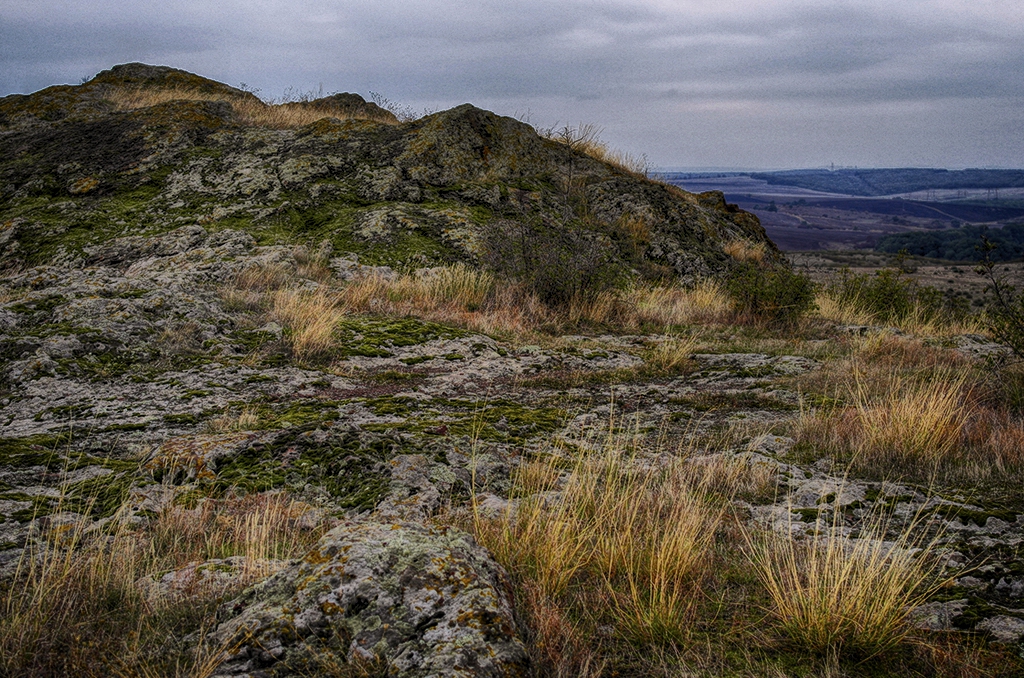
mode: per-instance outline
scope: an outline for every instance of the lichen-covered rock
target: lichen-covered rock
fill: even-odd
[[[238,648],[225,656],[214,675],[259,677],[313,675],[329,666],[376,659],[388,665],[388,675],[405,677],[448,676],[525,676],[527,663],[524,647],[517,635],[502,569],[467,535],[453,529],[434,529],[416,525],[366,522],[341,526],[328,533],[302,560],[248,590],[222,607],[223,620],[206,640],[215,645],[225,644]]]
[[[193,599],[211,599],[238,592],[242,587],[241,581],[250,581],[270,575],[286,566],[286,561],[274,560],[259,561],[243,556],[232,556],[224,559],[213,559],[203,562],[195,562],[156,576],[143,578],[135,584],[143,594],[155,605],[165,604],[169,602]]]
[[[985,631],[991,634],[994,640],[1001,643],[1010,644],[1016,643],[1024,639],[1024,619],[1013,617],[1006,615],[998,615],[985,620],[978,624],[974,629]]]

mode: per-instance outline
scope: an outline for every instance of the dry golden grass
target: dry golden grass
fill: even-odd
[[[972,415],[974,407],[968,385],[969,375],[965,372],[943,375],[923,384],[897,375],[890,380],[885,397],[877,399],[859,387],[852,394],[855,436],[852,440],[854,464],[876,467],[880,464],[904,465],[908,464],[921,468],[937,468],[950,462],[962,444],[968,418]]]
[[[220,648],[199,647],[192,653],[167,642],[212,622],[222,590],[210,591],[194,587],[157,597],[140,582],[188,564],[233,555],[247,556],[232,590],[238,590],[272,571],[274,559],[289,558],[306,551],[331,525],[322,521],[304,521],[312,527],[301,527],[299,520],[312,508],[281,495],[263,495],[202,502],[195,510],[171,505],[146,524],[136,525],[121,511],[100,531],[90,518],[58,513],[40,523],[42,530],[23,556],[13,578],[0,593],[0,675],[64,676],[167,675],[200,677],[212,674]]]
[[[196,354],[201,351],[203,338],[202,333],[202,327],[194,321],[187,321],[167,325],[156,338],[155,342],[160,348],[162,353],[167,353],[177,355],[185,355]]]
[[[307,360],[327,353],[334,343],[333,332],[345,314],[338,294],[321,285],[314,292],[294,289],[281,289],[272,294],[269,313],[271,318],[286,328],[285,336],[295,356],[300,360]]]
[[[714,324],[725,323],[731,320],[733,316],[729,298],[721,287],[715,282],[704,280],[689,288],[637,285],[623,293],[623,302],[632,309],[638,323],[647,323],[662,327],[696,324]]]
[[[794,540],[791,529],[784,533],[772,531],[749,543],[751,561],[771,601],[770,613],[782,634],[798,646],[815,654],[864,660],[886,652],[905,642],[910,632],[907,620],[912,609],[921,604],[943,584],[937,576],[941,567],[934,553],[938,540],[922,537],[926,532],[919,518],[901,528],[895,538],[889,535],[895,526],[886,515],[876,513],[866,519],[855,539],[847,538],[838,519],[827,523],[819,520],[810,536]]]
[[[815,411],[804,411],[793,426],[802,454],[830,457],[876,478],[901,477],[945,485],[993,481],[1010,482],[1024,469],[1024,419],[1014,401],[1008,378],[996,379],[974,362],[952,350],[934,347],[917,338],[881,333],[851,339],[849,355],[795,381],[796,389],[826,397],[832,404]]]
[[[746,240],[739,239],[730,241],[724,245],[723,250],[725,253],[738,262],[750,262],[759,263],[764,260],[766,253],[766,246],[764,242],[752,243]]]
[[[414,315],[432,321],[453,324],[489,334],[524,336],[555,320],[554,313],[520,285],[508,282],[500,283],[492,274],[460,264],[437,269],[426,275],[404,275],[391,279],[373,275],[350,283],[340,289],[339,295],[345,307],[354,312],[367,312],[401,316]]]
[[[850,356],[834,362],[816,373],[801,379],[797,387],[835,397],[840,406],[803,414],[796,425],[797,437],[803,447],[833,457],[878,477],[903,476],[938,482],[980,481],[993,478],[1010,478],[1024,466],[1020,443],[1024,438],[1024,421],[989,383],[990,377],[970,360],[952,350],[933,347],[916,338],[880,333],[854,339]]]
[[[249,312],[257,312],[265,310],[268,293],[283,287],[292,279],[292,272],[282,264],[260,264],[247,267],[232,277],[220,290],[220,295],[227,310]]]
[[[877,319],[873,314],[860,308],[855,304],[842,301],[824,291],[819,291],[815,296],[816,315],[824,320],[841,325],[877,325]]]
[[[577,296],[570,300],[564,314],[568,323],[573,326],[585,325],[598,326],[606,326],[613,323],[621,324],[623,320],[629,321],[622,317],[625,309],[620,301],[620,296],[617,292],[606,291],[595,295]]]
[[[685,456],[688,475],[698,484],[710,493],[724,497],[755,498],[765,500],[774,499],[778,491],[779,474],[777,468],[767,463],[749,461],[743,458],[718,454],[699,454],[692,452]]]
[[[883,322],[877,315],[866,309],[866,304],[860,302],[856,299],[844,299],[834,291],[830,291],[827,287],[821,287],[816,295],[815,300],[817,308],[815,315],[827,321],[842,325],[883,325],[896,328],[902,332],[917,337],[944,337],[966,334],[985,333],[984,321],[979,316],[953,317],[924,308],[921,304],[915,304],[910,312],[904,317]]]
[[[250,431],[256,429],[260,423],[260,413],[256,408],[243,407],[239,413],[229,412],[209,420],[206,424],[206,431],[210,433],[224,433],[246,431]]]
[[[605,674],[606,663],[600,659],[585,631],[568,617],[565,609],[533,588],[530,582],[524,582],[521,594],[521,608],[527,633],[527,648],[534,665],[546,669],[543,675],[555,678],[598,678]]]
[[[245,585],[263,577],[272,565],[271,561],[291,557],[310,548],[324,530],[324,524],[310,530],[297,527],[305,515],[313,510],[312,506],[281,493],[270,493],[238,496],[220,500],[208,499],[200,501],[194,508],[173,506],[162,511],[147,530],[155,551],[174,559],[176,565],[235,555],[246,556],[247,560],[242,578]]]
[[[897,372],[879,380],[877,372],[873,379],[861,378],[854,372],[853,383],[841,397],[847,406],[814,414],[805,414],[798,423],[798,437],[801,442],[851,464],[856,469],[869,471],[876,475],[907,475],[937,479],[937,474],[948,472],[965,458],[966,435],[977,412],[977,405],[971,391],[969,372],[934,372],[931,379],[923,380]]]
[[[231,105],[235,114],[243,124],[282,129],[301,127],[328,117],[343,119],[360,119],[393,124],[394,120],[386,116],[357,115],[345,110],[326,107],[309,107],[286,103],[282,104],[267,104],[254,97],[228,97],[223,94],[207,92],[192,88],[131,88],[114,90],[107,96],[118,110],[128,111],[151,107],[172,101],[225,101]]]
[[[345,285],[339,289],[340,304],[350,311],[402,316],[411,315],[434,321],[457,325],[481,332],[537,340],[534,335],[540,330],[555,332],[581,327],[614,327],[631,331],[654,325],[660,327],[728,322],[733,316],[728,298],[718,285],[707,280],[689,288],[638,285],[624,291],[609,291],[597,295],[573,298],[564,308],[554,309],[544,304],[521,284],[499,280],[491,273],[458,264],[417,274],[406,274],[391,278],[368,276]]]
[[[693,336],[684,337],[674,336],[666,332],[666,337],[645,354],[645,363],[648,368],[657,373],[676,375],[692,370],[695,364],[693,358],[698,342]]]
[[[266,292],[276,290],[285,286],[291,280],[291,273],[287,267],[282,264],[276,263],[272,264],[254,265],[246,268],[233,277],[231,284],[235,288],[243,290],[250,290],[258,292]]]
[[[480,540],[546,606],[562,607],[563,613],[585,625],[612,624],[621,638],[649,643],[674,642],[686,637],[700,597],[697,592],[709,573],[709,553],[723,508],[711,501],[700,474],[692,474],[684,463],[665,469],[647,468],[613,443],[593,458],[578,457],[564,479],[560,471],[563,462],[555,455],[530,463],[515,476],[521,485],[512,491],[521,498],[497,519],[474,512],[472,528]],[[578,609],[581,586],[588,582],[604,593],[587,599],[587,609]]]
[[[295,246],[292,251],[292,257],[296,266],[296,275],[301,278],[305,278],[320,283],[328,283],[334,280],[335,274],[329,265],[329,254],[331,247],[329,241],[325,241],[314,251],[310,251],[309,247],[302,245]]]

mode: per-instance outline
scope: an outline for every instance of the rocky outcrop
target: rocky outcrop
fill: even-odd
[[[357,254],[366,264],[419,266],[479,258],[484,231],[510,221],[581,230],[625,269],[643,273],[691,275],[720,270],[730,262],[723,245],[737,239],[765,245],[769,258],[781,257],[754,217],[726,204],[719,196],[696,196],[612,166],[538,134],[530,125],[467,104],[405,123],[357,95],[341,94],[281,106],[324,113],[316,122],[263,124],[240,113],[241,107],[268,107],[249,93],[175,69],[130,64],[107,70],[83,85],[54,87],[29,95],[0,98],[0,235],[5,245],[0,267],[46,264],[58,258],[85,263],[84,249],[110,239],[195,225],[246,230],[264,243],[331,241],[335,251]],[[165,92],[165,99],[124,99],[118,92]]]
[[[249,590],[221,608],[224,619],[207,640],[218,646],[233,647],[213,674],[217,676],[316,676],[340,665],[376,662],[387,666],[387,675],[415,677],[435,676],[498,677],[526,675],[526,651],[517,636],[503,572],[468,535],[451,529],[432,529],[417,525],[364,523],[341,526],[326,535],[316,548],[295,564]]]

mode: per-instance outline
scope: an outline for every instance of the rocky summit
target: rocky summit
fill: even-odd
[[[0,593],[0,675],[407,676],[680,675],[930,675],[1017,675],[1024,624],[1024,510],[1019,491],[1023,432],[1007,350],[967,321],[881,323],[805,299],[801,314],[767,314],[757,280],[775,280],[784,296],[802,289],[754,216],[726,204],[721,193],[688,194],[615,160],[583,130],[546,132],[467,104],[414,119],[346,92],[267,104],[252,93],[168,67],[126,63],[83,83],[0,99]],[[903,553],[918,554],[887,620],[858,622],[820,640],[784,614],[770,587],[781,563],[811,558],[825,538],[871,580],[848,589],[864,596]],[[901,434],[877,434],[895,418],[894,392],[910,403],[920,383],[952,388],[966,405],[949,420],[909,428],[955,429],[953,443],[904,444]],[[798,558],[771,560],[782,537]]]

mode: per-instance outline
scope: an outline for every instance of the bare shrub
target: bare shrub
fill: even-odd
[[[557,224],[525,219],[519,220],[502,220],[491,223],[483,230],[483,261],[492,270],[522,282],[545,303],[554,306],[566,307],[586,299],[593,299],[617,286],[622,278],[622,269],[614,260],[611,246],[600,235],[575,222]]]
[[[541,136],[563,144],[573,150],[578,151],[627,173],[645,178],[651,173],[652,165],[645,154],[637,155],[611,149],[607,143],[600,139],[602,129],[592,123],[581,123],[576,126],[564,126],[560,128],[541,128],[537,130]]]

